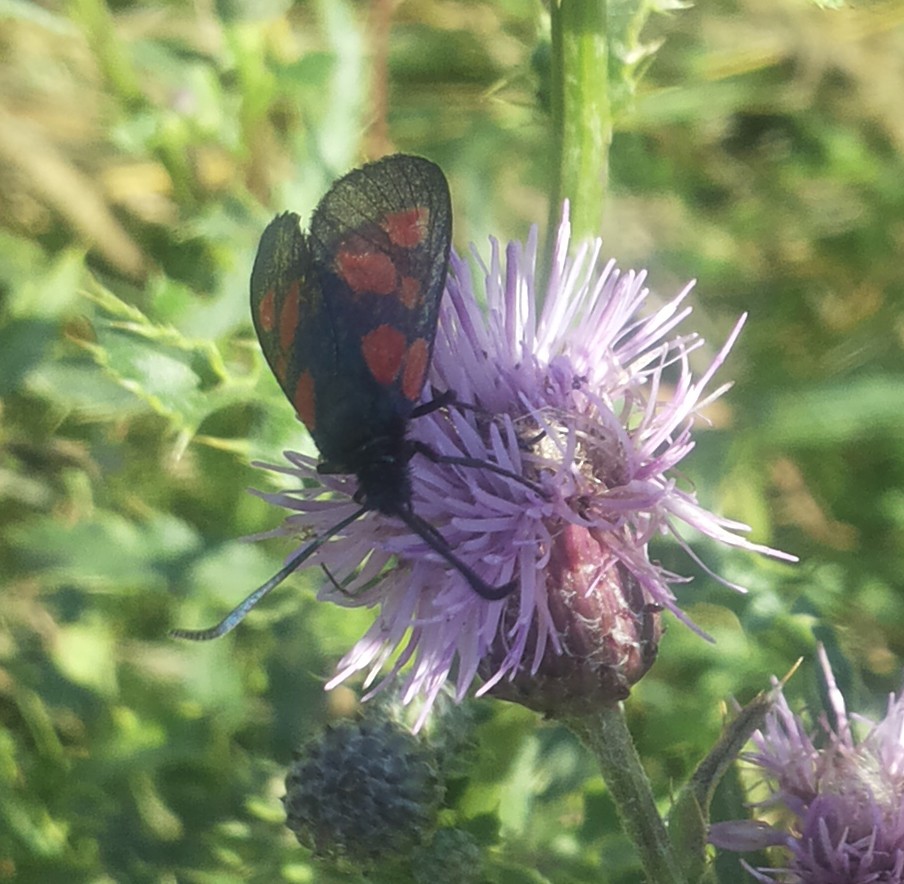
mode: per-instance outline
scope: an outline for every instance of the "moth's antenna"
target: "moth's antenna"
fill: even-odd
[[[169,632],[170,637],[199,641],[205,641],[222,637],[231,631],[240,623],[256,604],[278,586],[331,537],[340,532],[364,514],[368,508],[363,506],[355,512],[328,529],[290,559],[286,565],[260,587],[256,589],[215,626],[205,629],[174,629]]]

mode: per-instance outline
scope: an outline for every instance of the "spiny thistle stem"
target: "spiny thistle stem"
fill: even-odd
[[[566,719],[565,723],[574,731],[595,756],[611,796],[616,805],[624,830],[636,847],[648,881],[654,884],[686,884],[686,879],[681,872],[664,824],[656,806],[649,781],[642,767],[620,706],[603,707],[591,715]]]
[[[552,189],[550,205],[549,237],[554,238],[563,199],[570,200],[572,227],[575,241],[599,235],[608,184],[608,157],[613,131],[613,119],[609,83],[609,57],[606,0],[561,0],[551,5],[552,54],[551,87],[552,132],[557,180]]]

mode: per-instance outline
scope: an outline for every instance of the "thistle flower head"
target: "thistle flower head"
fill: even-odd
[[[551,712],[551,704],[579,699],[612,703],[623,698],[656,657],[659,611],[666,609],[688,624],[671,588],[683,580],[649,559],[648,544],[657,535],[671,535],[690,553],[678,530],[682,525],[729,546],[781,556],[742,538],[746,526],[717,517],[699,505],[693,492],[680,488],[673,472],[693,447],[692,429],[701,409],[726,391],[708,388],[743,325],[743,317],[699,377],[691,371],[689,354],[705,346],[698,334],[675,332],[688,313],[689,286],[668,302],[650,308],[643,273],[623,273],[600,259],[600,241],[586,243],[570,256],[567,211],[560,228],[548,283],[539,291],[536,273],[536,230],[526,244],[492,245],[488,264],[481,264],[486,305],[479,307],[470,266],[453,253],[427,390],[454,390],[456,402],[411,421],[409,436],[440,456],[436,460],[416,455],[410,463],[413,511],[437,530],[459,558],[490,586],[516,585],[507,599],[491,602],[479,596],[464,577],[399,520],[372,510],[320,548],[315,557],[331,574],[320,595],[344,606],[372,606],[380,611],[372,627],[339,664],[332,686],[363,669],[372,684],[393,656],[390,676],[404,670],[404,697],[425,699],[424,714],[445,682],[452,680],[462,698],[479,675],[483,692],[496,692]],[[300,481],[298,490],[263,496],[293,511],[281,530],[295,535],[320,533],[356,511],[354,476],[318,476],[314,459],[288,452],[289,467],[276,468]],[[448,458],[496,465],[497,470],[448,462]]]
[[[760,822],[717,824],[710,838],[718,846],[743,852],[781,843],[790,852],[786,869],[749,869],[757,881],[793,884],[878,884],[904,881],[904,695],[890,696],[885,717],[877,723],[861,717],[849,717],[843,697],[836,684],[824,648],[818,650],[828,690],[833,722],[823,713],[818,728],[810,729],[790,708],[781,690],[762,730],[753,735],[756,751],[746,757],[765,772],[771,795],[759,806],[784,812],[789,821],[787,829],[766,826]],[[858,724],[866,731],[860,740],[853,735]]]
[[[350,860],[361,866],[408,853],[432,835],[444,789],[432,751],[405,728],[388,720],[366,720],[358,722],[344,722],[328,729],[301,752],[287,774],[284,802],[288,825],[300,843],[312,849],[318,856]]]

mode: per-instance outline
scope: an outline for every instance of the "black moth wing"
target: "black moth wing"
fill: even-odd
[[[262,234],[251,276],[251,306],[253,323],[264,355],[277,380],[299,416],[309,426],[313,419],[309,385],[302,379],[310,377],[312,363],[329,364],[335,361],[331,331],[323,304],[322,292],[306,235],[300,229],[298,215],[288,212],[275,217]]]
[[[335,358],[309,361],[316,391],[316,427],[312,432],[325,461],[355,471],[357,455],[376,439],[402,435],[405,421],[420,396],[432,354],[451,241],[451,204],[447,180],[439,167],[424,158],[399,154],[365,165],[338,180],[320,202],[312,217],[308,242],[320,283],[325,322]],[[393,359],[402,356],[397,372]]]

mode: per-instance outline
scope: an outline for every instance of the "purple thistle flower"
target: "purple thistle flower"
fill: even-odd
[[[746,851],[782,843],[791,853],[787,868],[747,868],[757,881],[793,884],[890,884],[904,880],[904,694],[890,697],[885,718],[877,723],[859,716],[851,716],[868,729],[864,737],[858,741],[822,645],[817,649],[828,689],[834,726],[824,713],[820,716],[821,740],[812,739],[802,719],[792,712],[779,687],[775,705],[768,715],[763,729],[752,737],[757,750],[744,757],[765,771],[771,795],[757,806],[783,811],[788,820],[787,831],[755,821],[715,824],[711,831],[711,842],[726,849]]]
[[[511,243],[503,256],[493,240],[489,266],[483,265],[486,310],[477,305],[469,264],[452,254],[429,381],[437,390],[454,390],[459,403],[413,420],[409,434],[439,454],[489,461],[527,480],[520,482],[482,468],[436,463],[418,455],[411,463],[414,511],[437,528],[454,551],[490,586],[518,581],[510,597],[493,603],[478,596],[464,578],[399,521],[371,510],[314,555],[336,580],[326,582],[319,595],[340,605],[379,607],[377,621],[342,661],[328,688],[365,669],[370,686],[394,656],[390,677],[405,668],[402,697],[425,700],[422,720],[441,687],[453,679],[458,699],[481,677],[480,693],[521,694],[544,672],[559,679],[549,698],[582,695],[593,681],[600,701],[617,702],[654,661],[659,633],[658,612],[665,608],[696,630],[678,606],[670,585],[687,581],[649,560],[647,545],[656,535],[669,534],[696,560],[677,528],[682,524],[727,545],[785,558],[794,558],[742,538],[747,527],[702,509],[692,492],[679,489],[672,471],[693,448],[692,428],[698,413],[729,387],[706,390],[741,330],[743,316],[701,377],[692,375],[688,355],[705,344],[698,334],[672,335],[692,309],[683,304],[692,286],[644,317],[638,315],[648,296],[643,273],[622,273],[600,259],[601,242],[589,242],[568,258],[570,231],[567,209],[558,234],[550,278],[543,292],[536,291],[536,229],[525,244]],[[357,510],[354,476],[319,476],[313,458],[287,452],[289,467],[270,467],[299,480],[298,490],[261,496],[292,511],[279,532],[307,536],[320,533]]]

